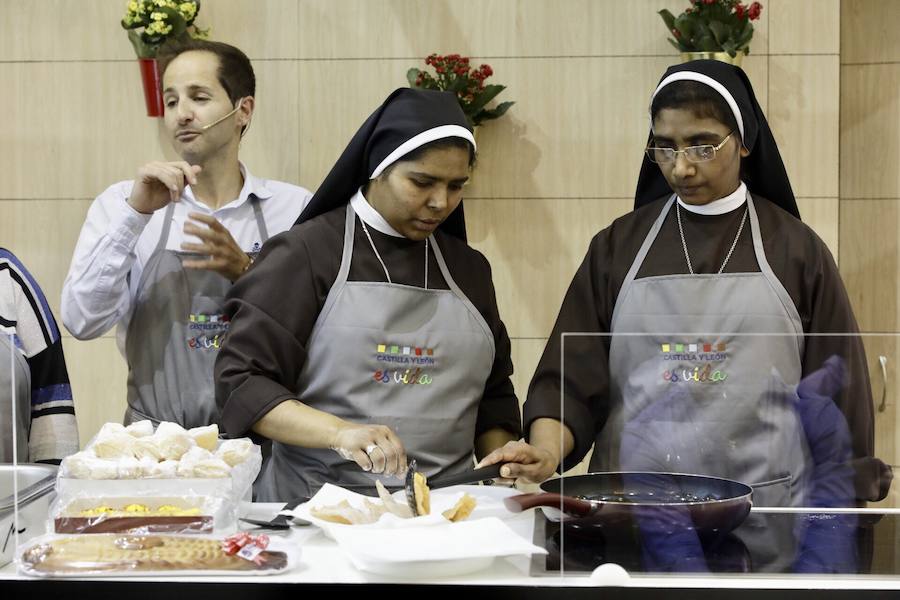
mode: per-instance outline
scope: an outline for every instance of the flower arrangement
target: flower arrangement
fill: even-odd
[[[747,6],[736,0],[691,0],[691,5],[676,18],[669,10],[662,9],[659,13],[674,38],[669,38],[669,42],[682,52],[727,52],[733,59],[738,52],[749,53],[749,44],[753,34],[752,21],[759,19],[763,6],[757,1]]]
[[[176,39],[183,36],[189,36],[197,38],[207,38],[210,29],[202,30],[194,24],[200,8],[200,0],[130,0],[127,5],[126,13],[121,22],[122,27],[127,30],[129,38],[139,58],[155,58],[160,46],[169,39]]]
[[[425,59],[426,65],[430,66],[436,71],[434,75],[426,71],[415,68],[408,69],[407,76],[410,86],[414,88],[451,91],[456,93],[458,101],[470,124],[475,127],[487,120],[495,119],[503,115],[515,103],[511,101],[503,102],[491,109],[485,106],[506,88],[502,85],[485,85],[485,80],[494,74],[490,65],[482,64],[477,68],[471,68],[469,57],[452,54],[444,56],[432,54]]]

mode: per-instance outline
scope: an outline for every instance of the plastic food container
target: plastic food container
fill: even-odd
[[[18,477],[18,520],[19,542],[22,543],[45,532],[47,516],[57,474],[57,467],[52,465],[34,464],[21,464],[15,467],[11,464],[0,464],[0,566],[8,564],[14,556],[15,544],[15,520],[14,473]]]

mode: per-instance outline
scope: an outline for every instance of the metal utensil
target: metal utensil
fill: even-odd
[[[449,487],[456,485],[475,483],[492,480],[500,476],[501,463],[457,474],[452,474],[436,477],[431,480],[426,480],[427,486],[431,490]],[[404,488],[407,501],[414,514],[418,516],[417,506],[418,506],[414,483],[414,478],[417,471],[416,461],[414,459],[409,463]]]
[[[239,520],[265,529],[280,530],[289,529],[292,525],[301,526],[308,526],[312,524],[308,521],[293,517],[287,514],[279,514],[269,521],[245,518],[239,518]],[[303,497],[289,501],[280,511],[292,510],[298,506],[309,501],[310,497]]]

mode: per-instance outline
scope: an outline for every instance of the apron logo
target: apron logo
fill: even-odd
[[[435,365],[434,352],[434,348],[429,348],[384,344],[377,344],[376,347],[375,357],[377,361],[405,364],[422,365]]]
[[[432,376],[427,373],[423,373],[421,368],[417,367],[413,372],[411,369],[399,370],[379,370],[375,371],[373,378],[376,382],[409,385],[417,384],[424,385],[429,385],[433,381]]]
[[[222,341],[224,340],[224,334],[217,333],[213,336],[201,335],[187,339],[187,344],[188,348],[194,350],[218,350]]]
[[[728,356],[726,343],[683,343],[667,342],[660,345],[661,354],[664,361],[673,361],[699,363],[705,364],[694,366],[689,365],[685,368],[673,368],[665,370],[661,376],[664,381],[672,383],[682,382],[689,383],[717,383],[724,382],[727,378],[727,373],[720,369],[714,369],[712,364],[724,362]]]
[[[230,325],[230,318],[224,314],[189,314],[189,328],[198,334],[186,340],[189,349],[196,350],[218,350]]]
[[[251,250],[252,253],[256,253],[260,251],[261,247],[261,245],[259,242],[255,242],[252,247]]]
[[[400,365],[410,365],[407,369],[402,366],[398,368],[382,368],[376,369],[373,375],[373,381],[380,383],[389,383],[407,385],[417,384],[422,385],[430,385],[434,379],[431,374],[422,371],[422,367],[435,366],[435,353],[434,348],[430,348],[383,343],[376,344],[376,345],[374,357],[377,362],[394,363]]]
[[[189,314],[189,329],[200,330],[206,330],[227,329],[230,324],[230,318],[224,314]]]

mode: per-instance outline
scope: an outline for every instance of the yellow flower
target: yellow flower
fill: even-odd
[[[129,2],[128,6],[128,10],[132,12],[137,12],[138,10],[138,3],[133,0]]]
[[[161,8],[166,7],[168,1],[164,0],[153,0],[153,2],[156,6]]]
[[[153,12],[151,15],[151,19],[155,21],[164,21],[167,17],[166,13],[160,12]]]

